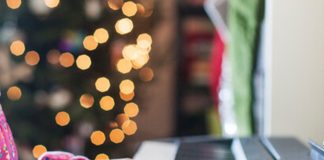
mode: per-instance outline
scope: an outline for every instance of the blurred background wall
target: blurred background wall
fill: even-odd
[[[321,124],[324,122],[323,110],[324,98],[324,62],[324,44],[324,0],[318,0],[308,1],[306,0],[272,0],[272,32],[273,37],[272,42],[272,53],[271,74],[272,96],[271,103],[272,107],[271,118],[271,133],[274,135],[293,135],[297,136],[303,140],[310,138],[318,140],[323,140],[324,130],[324,125]]]

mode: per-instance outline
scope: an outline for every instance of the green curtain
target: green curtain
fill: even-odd
[[[229,16],[230,42],[228,48],[230,56],[231,67],[232,71],[232,83],[234,98],[234,106],[238,128],[238,134],[241,136],[247,136],[253,134],[253,117],[252,113],[253,97],[253,71],[255,67],[261,22],[263,18],[264,12],[264,0],[230,0],[229,5]]]

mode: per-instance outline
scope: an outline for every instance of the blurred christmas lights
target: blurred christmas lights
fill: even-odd
[[[34,147],[32,151],[34,158],[36,158],[36,159],[40,157],[40,156],[46,152],[47,152],[47,148],[43,145],[38,145],[34,146]]]
[[[54,8],[58,6],[60,2],[60,0],[44,0],[46,6],[50,8]]]
[[[124,15],[130,17],[134,16],[137,12],[137,6],[134,2],[130,1],[128,1],[124,3],[122,7],[122,11]]]
[[[7,92],[7,96],[10,100],[15,101],[19,100],[22,96],[22,92],[20,88],[16,86],[12,86],[14,87],[10,87]]]
[[[80,104],[82,107],[87,109],[92,107],[94,103],[94,97],[92,95],[88,94],[83,94],[80,98],[79,100]]]
[[[95,38],[94,36],[90,35],[88,36],[86,36],[83,41],[83,44],[84,48],[88,50],[88,51],[92,51],[96,49],[98,47],[98,43]]]
[[[57,113],[55,117],[55,120],[58,125],[64,127],[62,126],[67,126],[70,122],[70,115],[66,112],[62,112],[64,111]]]
[[[106,138],[105,134],[101,131],[95,131],[91,134],[90,139],[92,143],[93,144],[97,146],[99,146],[103,144],[106,140]]]
[[[22,1],[20,0],[6,0],[7,6],[12,9],[18,9],[21,5]]]
[[[96,80],[95,85],[96,89],[100,92],[107,92],[109,89],[111,85],[109,79],[105,77],[101,77]]]
[[[117,66],[116,64],[117,69],[120,73],[125,74],[130,72],[132,68],[132,64],[131,61],[130,61],[126,59],[121,59],[117,62]]]
[[[91,58],[87,55],[83,54],[83,55],[78,56],[76,62],[77,67],[82,70],[86,70],[89,69],[92,63]]]
[[[104,43],[106,43],[107,42],[109,38],[109,34],[107,30],[103,28],[100,28],[96,29],[93,35],[96,41],[101,44]]]
[[[127,18],[123,18],[123,19],[118,20],[115,25],[115,28],[116,32],[122,35],[124,35],[130,33],[133,29],[134,25],[133,27],[133,23],[131,19]]]
[[[124,122],[122,126],[122,130],[126,135],[131,136],[129,135],[134,135],[136,133],[137,129],[137,125],[134,121],[130,120],[127,120],[129,121]]]
[[[10,46],[10,50],[13,55],[18,56],[22,55],[25,51],[25,46],[24,42],[20,40],[15,40],[17,41],[13,41]]]
[[[35,51],[31,51],[27,52],[25,56],[25,60],[26,64],[33,66],[37,65],[39,63],[40,59],[40,58],[39,54]]]
[[[128,79],[127,79],[125,80],[124,80],[120,83],[119,88],[120,88],[120,92],[124,93],[125,94],[131,94],[134,90],[135,89],[134,82]]]
[[[72,66],[74,64],[75,60],[73,54],[70,53],[70,52],[66,52],[62,54],[61,54],[59,58],[59,62],[61,65],[62,66],[66,68],[68,68]]]
[[[108,111],[113,109],[115,105],[115,103],[114,99],[110,96],[105,96],[100,99],[99,104],[102,110],[103,109],[104,111]]]
[[[125,136],[122,130],[118,129],[114,129],[110,132],[109,137],[111,141],[112,142],[116,144],[120,144],[119,143],[123,142],[124,138],[125,138]]]
[[[129,117],[135,117],[137,116],[139,112],[139,108],[137,104],[133,103],[127,103],[124,108],[124,113]]]
[[[101,153],[96,156],[95,160],[109,160],[109,156],[107,154]]]

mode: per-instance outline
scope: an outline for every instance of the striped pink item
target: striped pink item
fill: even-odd
[[[18,160],[18,156],[16,148],[9,125],[7,124],[5,116],[2,110],[1,104],[0,106],[0,160]]]

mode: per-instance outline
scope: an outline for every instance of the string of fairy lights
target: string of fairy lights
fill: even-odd
[[[135,135],[137,128],[137,123],[131,119],[138,115],[140,110],[138,105],[132,101],[135,96],[135,85],[133,81],[129,79],[124,79],[119,84],[119,96],[126,104],[123,109],[123,113],[117,115],[114,122],[111,124],[112,130],[106,136],[105,131],[95,130],[91,133],[90,138],[92,144],[99,146],[104,144],[108,138],[112,142],[116,144],[122,143],[127,136]],[[123,75],[129,73],[133,70],[139,70],[139,76],[144,82],[148,82],[152,80],[154,76],[153,70],[149,67],[145,67],[149,60],[152,43],[152,37],[147,33],[142,33],[137,36],[136,43],[125,45],[122,50],[122,57],[116,62],[116,70]],[[121,35],[125,35],[133,31],[134,23],[130,18],[134,16],[138,13],[145,13],[144,15],[148,16],[152,14],[151,10],[146,12],[143,5],[132,1],[114,0],[107,0],[107,5],[111,10],[116,11],[120,9],[126,17],[118,20],[115,24],[115,31]],[[90,55],[86,54],[81,54],[75,57],[72,53],[68,52],[60,53],[59,50],[54,49],[47,52],[47,63],[54,65],[58,65],[65,68],[69,68],[75,66],[82,71],[90,69],[93,62]],[[26,47],[24,41],[20,39],[16,39],[10,43],[9,49],[12,55],[19,57],[24,56],[25,63],[30,66],[37,66],[41,59],[39,53],[34,50],[26,51]],[[109,31],[104,28],[97,28],[93,33],[84,37],[82,42],[84,50],[91,51],[96,50],[99,45],[107,43],[109,39]],[[108,77],[103,76],[97,78],[94,84],[95,89],[101,93],[106,93],[111,87],[111,83]],[[115,105],[115,101],[112,96],[106,95],[101,97],[98,103],[101,109],[106,112],[114,109]],[[80,106],[86,109],[92,108],[96,102],[94,96],[88,93],[84,93],[79,98]],[[56,124],[63,127],[69,125],[71,121],[70,114],[64,111],[56,113],[55,120]],[[15,101],[19,100],[23,95],[23,91],[17,86],[11,86],[7,91],[7,95],[10,100]],[[33,156],[37,158],[48,149],[44,145],[40,144],[33,147]],[[22,4],[22,0],[6,0],[7,6],[14,10],[19,9]],[[60,4],[60,0],[42,0],[48,8],[57,8]],[[99,160],[109,159],[109,155],[101,153],[96,156],[95,160]]]

